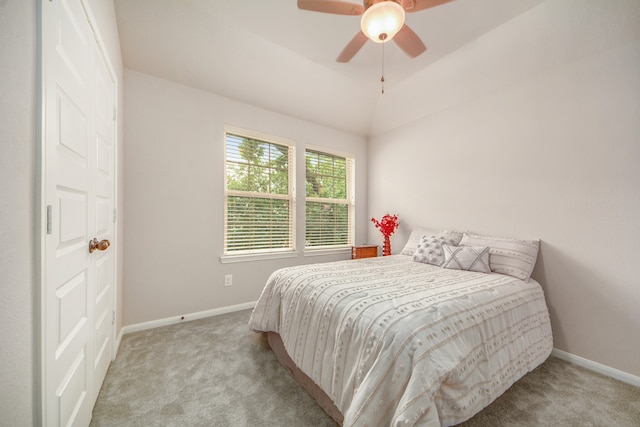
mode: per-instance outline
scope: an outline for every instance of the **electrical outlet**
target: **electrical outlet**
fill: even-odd
[[[226,275],[225,274],[224,285],[226,287],[232,286],[232,275],[230,274]]]

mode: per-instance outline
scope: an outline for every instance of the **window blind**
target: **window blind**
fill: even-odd
[[[353,159],[334,155],[316,150],[306,150],[305,155],[306,194],[305,210],[306,214],[305,248],[340,247],[349,246],[353,244],[353,165]]]
[[[288,145],[256,138],[237,133],[225,132],[225,220],[224,253],[228,255],[267,252],[290,251],[295,249],[295,225],[293,180],[292,175],[293,170],[294,148]]]

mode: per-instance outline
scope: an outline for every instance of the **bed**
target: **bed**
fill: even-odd
[[[441,267],[428,262],[416,262],[414,248],[410,247],[404,254],[283,268],[274,272],[268,280],[250,318],[249,326],[253,331],[269,333],[269,342],[279,358],[333,419],[345,426],[419,426],[454,425],[469,419],[498,397],[515,382],[545,360],[551,352],[552,342],[549,315],[541,287],[535,280],[492,271],[483,272]],[[490,253],[494,261],[492,270],[500,270],[502,255],[522,257],[522,253],[493,247]],[[472,237],[452,242],[478,247]]]

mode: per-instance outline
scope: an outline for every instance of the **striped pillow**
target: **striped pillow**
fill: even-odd
[[[539,248],[539,240],[523,240],[493,237],[464,233],[459,245],[464,246],[485,246],[489,247],[489,264],[492,271],[498,273],[512,276],[525,281],[528,281],[535,265]]]

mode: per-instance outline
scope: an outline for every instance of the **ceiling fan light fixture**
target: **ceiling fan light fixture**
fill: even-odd
[[[361,30],[368,38],[377,43],[383,43],[392,39],[400,30],[404,24],[405,18],[405,13],[403,7],[394,1],[387,0],[376,3],[367,9],[362,16],[361,23]]]

